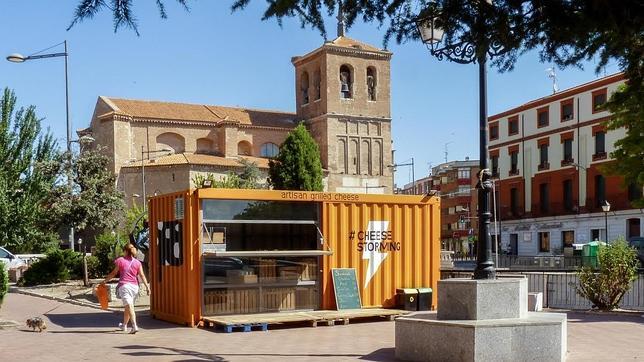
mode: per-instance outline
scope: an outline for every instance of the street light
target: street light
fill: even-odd
[[[22,63],[29,60],[33,60],[58,57],[64,57],[65,83],[65,95],[66,117],[66,143],[67,153],[70,158],[67,169],[67,182],[71,192],[73,186],[72,183],[71,171],[72,167],[71,162],[71,123],[69,111],[69,94],[68,71],[68,56],[67,43],[66,40],[62,42],[44,50],[43,51],[56,47],[62,44],[64,47],[64,52],[41,54],[42,51],[27,56],[17,53],[11,54],[5,58],[11,62],[18,63]],[[72,224],[69,234],[70,249],[74,250],[74,228]]]
[[[606,200],[605,199],[601,207],[605,215],[605,226],[606,240],[607,245],[608,243],[608,229],[607,216],[611,206],[609,202]]]
[[[393,169],[392,170],[395,174],[396,168],[396,167],[401,166],[411,166],[412,176],[412,186],[413,194],[416,194],[415,179],[415,175],[414,168],[415,170],[414,163],[414,159],[412,156],[411,161],[411,162],[406,163],[402,163],[396,164],[396,163],[386,166]]]
[[[431,54],[436,57],[439,61],[445,59],[461,64],[478,63],[479,73],[479,90],[480,166],[478,187],[479,221],[477,252],[477,264],[474,274],[474,279],[496,279],[496,273],[495,267],[492,257],[489,227],[491,217],[489,195],[492,188],[491,173],[488,168],[487,155],[487,102],[486,79],[486,65],[487,57],[493,58],[504,53],[505,49],[498,43],[483,35],[478,39],[471,39],[467,41],[450,42],[442,47],[444,32],[441,23],[437,24],[438,14],[430,11],[418,18],[416,24],[419,36],[429,49]],[[488,1],[479,1],[479,14],[473,26],[479,29],[486,29],[485,19],[482,14],[490,4]]]
[[[145,212],[147,208],[146,192],[145,183],[145,156],[147,153],[149,159],[149,154],[160,153],[166,153],[171,154],[175,151],[169,148],[164,148],[160,150],[152,150],[144,151],[144,147],[145,146],[141,145],[141,160],[142,182],[142,193],[143,211]]]

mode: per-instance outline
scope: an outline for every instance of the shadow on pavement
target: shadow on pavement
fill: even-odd
[[[568,323],[602,323],[600,322],[608,323],[612,322],[629,323],[644,324],[644,312],[640,313],[636,313],[620,314],[608,312],[604,313],[600,312],[589,312],[585,313],[581,312],[567,312]]]
[[[394,346],[389,348],[382,348],[360,358],[358,359],[369,361],[391,361],[395,360],[395,350]]]
[[[269,353],[233,353],[213,354],[176,348],[153,346],[135,345],[118,346],[118,349],[129,350],[122,353],[129,356],[140,357],[175,356],[188,357],[191,359],[180,359],[176,361],[226,361],[226,357],[327,357],[331,359],[336,359],[340,357],[360,357],[366,360],[373,361],[388,361],[393,360],[393,352],[388,353],[383,349],[377,351],[367,356],[363,356],[359,354],[318,354],[314,353],[308,354],[291,354]],[[366,358],[376,354],[380,355],[376,359]]]
[[[87,313],[70,314],[48,313],[43,314],[49,319],[51,323],[64,328],[116,328],[119,322],[122,322],[123,316],[123,312],[91,312]],[[149,315],[140,315],[137,312],[137,319],[138,325],[144,329],[156,329],[175,328],[178,326],[152,319]]]

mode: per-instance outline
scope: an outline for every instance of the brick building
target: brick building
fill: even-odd
[[[441,199],[441,246],[443,250],[451,250],[466,254],[473,252],[474,241],[478,233],[478,220],[477,216],[478,204],[478,195],[475,187],[477,182],[477,174],[479,170],[479,161],[467,159],[463,161],[453,161],[441,164],[432,168],[431,175],[420,179],[415,182],[415,191],[412,183],[406,184],[400,192],[406,194],[427,194],[434,190]]]
[[[608,241],[621,236],[628,238],[642,235],[643,210],[631,208],[630,201],[642,191],[634,186],[623,185],[623,177],[605,175],[600,166],[612,161],[610,157],[615,141],[624,136],[624,129],[608,131],[604,124],[612,115],[600,107],[625,80],[623,74],[618,73],[541,98],[493,116],[489,117],[489,156],[499,195],[499,216],[502,220],[501,234],[502,248],[511,254],[526,255],[557,255],[574,243],[586,243],[593,240],[606,240],[605,216],[608,222]],[[607,200],[610,204],[610,212],[604,215],[601,206]]]
[[[124,192],[127,203],[141,203],[142,190],[141,161],[145,166],[145,178],[146,196],[156,193],[165,193],[193,187],[192,180],[197,174],[212,173],[221,177],[228,171],[239,169],[241,156],[257,163],[261,170],[267,171],[269,158],[275,156],[281,143],[298,122],[303,121],[319,145],[326,191],[346,192],[393,193],[393,181],[391,169],[386,166],[392,163],[390,93],[390,61],[392,53],[371,46],[345,36],[339,28],[338,37],[305,55],[291,58],[295,73],[295,113],[208,105],[125,99],[102,96],[98,98],[90,125],[87,129],[79,131],[79,135],[90,135],[96,139],[94,146],[104,147],[111,160],[111,168],[118,178],[118,187]]]

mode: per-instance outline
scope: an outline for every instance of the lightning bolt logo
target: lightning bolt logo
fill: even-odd
[[[378,270],[381,264],[389,254],[386,252],[381,252],[379,247],[373,244],[379,244],[381,240],[369,240],[364,243],[373,245],[370,247],[365,246],[363,250],[362,259],[365,260],[369,260],[365,277],[364,288],[366,288],[372,278]],[[367,231],[368,236],[370,231],[376,231],[378,235],[382,231],[387,231],[388,227],[389,221],[369,221]]]

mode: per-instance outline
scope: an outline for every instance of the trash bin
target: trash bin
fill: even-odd
[[[399,308],[409,311],[414,311],[418,310],[418,289],[411,289],[405,288],[403,289],[396,289],[397,299]]]
[[[432,292],[433,292],[432,288],[419,288],[417,289],[418,293],[418,311],[426,311],[431,310],[432,296]]]

